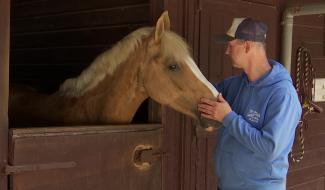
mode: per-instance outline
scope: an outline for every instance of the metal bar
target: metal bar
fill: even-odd
[[[60,169],[74,168],[77,165],[76,162],[70,161],[72,162],[58,162],[43,164],[25,165],[18,165],[14,166],[8,165],[6,166],[5,171],[6,175],[16,174],[26,172],[32,172],[45,170]]]

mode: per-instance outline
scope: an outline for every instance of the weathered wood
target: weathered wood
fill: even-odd
[[[277,1],[275,0],[242,0],[245,1],[253,3],[261,4],[275,6]]]
[[[282,12],[286,5],[300,5],[313,2],[320,2],[319,0],[309,1],[299,1],[293,0],[289,1],[257,0],[198,0],[192,10],[191,15],[198,15],[194,21],[195,24],[191,34],[195,37],[194,44],[194,55],[197,55],[200,67],[205,76],[212,82],[217,82],[231,75],[239,72],[231,67],[230,59],[224,55],[225,45],[214,43],[213,39],[216,35],[225,33],[234,17],[245,17],[249,16],[255,18],[265,21],[268,25],[269,29],[267,36],[267,52],[269,57],[278,60],[280,53],[281,28]],[[324,183],[322,177],[318,182],[312,181],[316,178],[324,176],[324,167],[321,165],[324,161],[324,128],[323,126],[325,114],[316,114],[311,117],[308,130],[304,130],[306,154],[304,160],[298,164],[291,163],[289,171],[288,188],[293,189],[311,189],[324,190]],[[313,15],[311,16],[304,16],[295,18],[293,47],[296,48],[300,45],[306,45],[310,50],[313,57],[313,63],[316,70],[316,77],[325,77],[324,64],[324,44],[324,15]],[[210,163],[215,146],[216,140],[212,136],[218,132],[208,133],[199,129],[198,134],[198,157],[196,178],[197,182],[197,189],[215,189],[217,181],[212,170],[214,166],[213,160]],[[319,104],[324,107],[324,103]]]
[[[80,1],[74,0],[70,1],[36,0],[16,0],[12,2],[12,19],[11,57],[10,80],[14,83],[24,83],[47,92],[52,92],[58,89],[59,86],[65,79],[76,76],[93,61],[95,57],[105,50],[110,48],[116,42],[135,29],[141,26],[148,26],[150,21],[150,7],[149,0],[138,0],[104,1],[99,0],[89,1]],[[146,116],[148,107],[141,108],[143,114],[137,113],[134,121],[144,123],[148,120]]]
[[[308,181],[304,183],[299,184],[291,186],[292,187],[288,187],[288,190],[304,190],[308,189],[317,190],[324,190],[325,188],[325,182],[324,177],[320,177],[322,178],[318,178],[314,180]]]
[[[10,62],[18,66],[26,65],[26,67],[30,65],[40,66],[45,64],[58,65],[67,65],[66,62],[70,62],[69,66],[75,64],[81,66],[78,64],[84,62],[90,64],[96,57],[98,55],[108,49],[111,48],[111,44],[104,44],[106,45],[90,46],[71,47],[47,48],[23,49],[18,49],[10,51],[10,55],[12,58]],[[87,65],[82,65],[85,66]]]
[[[147,4],[141,4],[139,5],[135,5],[122,8],[111,8],[95,10],[88,10],[75,12],[71,12],[54,15],[46,15],[37,17],[14,19],[11,21],[12,31],[14,33],[20,33],[33,32],[59,30],[77,28],[89,28],[99,26],[108,26],[126,24],[134,24],[148,21],[150,16],[148,11],[150,6]]]
[[[9,55],[10,23],[10,0],[0,0],[0,14],[1,12],[0,21],[0,88],[1,86],[0,95],[0,169],[1,167],[0,174],[0,190],[5,190],[8,188],[7,183],[7,177],[3,169],[7,165],[8,149],[8,98],[9,76]]]
[[[298,170],[290,173],[288,174],[287,187],[289,187],[295,185],[306,183],[306,182],[315,180],[316,179],[324,176],[325,166],[325,164],[323,163],[319,163],[310,167],[304,168],[302,170]]]
[[[11,175],[11,179],[13,189],[26,190],[41,190],[46,189],[50,190],[59,189],[63,190],[80,189],[78,190],[89,189],[103,190],[112,189],[122,190],[126,189],[141,190],[161,189],[162,168],[161,161],[162,158],[156,155],[140,155],[135,155],[135,151],[139,145],[150,146],[152,150],[152,154],[160,154],[162,141],[161,137],[162,129],[162,125],[126,125],[124,126],[94,126],[72,127],[56,127],[36,129],[13,129],[12,134],[10,162],[12,166],[54,163],[75,162],[75,167],[69,168],[60,168],[48,170],[42,170],[25,172]],[[135,166],[134,160],[139,158],[133,156],[142,156],[147,163],[146,167],[142,169]],[[136,164],[141,164],[141,160]]]
[[[148,131],[156,130],[162,128],[162,124],[133,124],[131,125],[113,125],[95,126],[97,125],[92,126],[88,125],[89,126],[71,126],[63,127],[55,126],[39,128],[33,128],[11,129],[11,136],[16,139],[19,138],[31,137],[60,136],[64,135],[65,136],[83,135],[90,134],[114,133],[119,133],[123,132],[125,133],[129,132]]]
[[[103,1],[99,0],[89,1],[84,1],[72,0],[68,1],[62,0],[49,0],[45,1],[35,1],[28,3],[21,3],[13,4],[13,12],[14,18],[24,18],[34,16],[40,16],[46,14],[60,14],[69,12],[73,12],[86,10],[103,9],[119,7],[122,8],[126,6],[136,5],[143,4],[148,4],[150,0],[132,0],[110,1]]]
[[[123,25],[115,27],[101,27],[71,30],[63,30],[59,31],[34,33],[20,34],[16,34],[12,36],[12,48],[34,48],[57,47],[74,47],[98,45],[102,45],[113,44],[116,40],[116,39],[120,40],[121,39],[132,31],[143,26],[143,24],[135,24],[133,25]]]
[[[5,172],[7,175],[11,175],[16,174],[27,172],[35,172],[44,170],[61,169],[72,168],[76,166],[76,163],[74,162],[52,162],[54,163],[39,164],[23,165],[13,166],[7,165],[5,168]]]

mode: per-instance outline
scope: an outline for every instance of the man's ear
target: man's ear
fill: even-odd
[[[168,14],[168,11],[164,11],[166,12],[163,12],[161,16],[159,18],[156,24],[155,31],[155,42],[159,42],[163,34],[166,30],[170,30],[170,22]]]

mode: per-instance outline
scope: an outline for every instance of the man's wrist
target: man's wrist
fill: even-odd
[[[237,117],[237,114],[233,111],[232,111],[228,113],[224,118],[222,122],[222,123],[225,127],[230,126],[232,121]]]

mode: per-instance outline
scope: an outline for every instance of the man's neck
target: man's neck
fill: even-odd
[[[266,57],[267,56],[258,56],[252,59],[244,70],[245,73],[247,74],[249,81],[254,82],[261,78],[263,76],[271,70],[271,66],[268,61]]]

